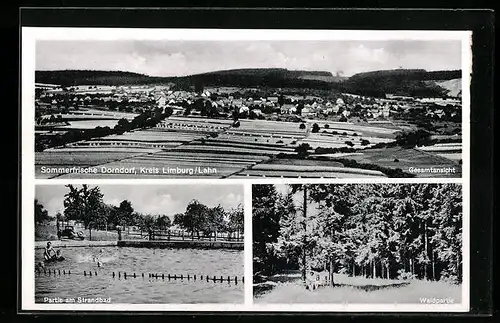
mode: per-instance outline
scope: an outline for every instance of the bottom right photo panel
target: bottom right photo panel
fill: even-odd
[[[463,221],[462,188],[461,184],[390,184],[260,184],[252,186],[253,258],[253,304],[434,304],[460,304],[462,300],[463,258],[462,227]]]

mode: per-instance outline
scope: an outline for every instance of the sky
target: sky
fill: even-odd
[[[293,202],[296,208],[302,209],[303,205],[303,191],[297,191],[293,196]],[[285,195],[289,193],[291,189],[289,185],[283,184],[275,184],[276,191],[280,194]],[[309,201],[308,206],[308,215],[316,214],[318,211],[318,203],[313,202]]]
[[[440,40],[424,41],[420,40],[362,41],[204,41],[139,41],[135,40],[103,41],[82,40],[76,41],[51,41],[45,40],[36,42],[36,70],[53,70],[76,69],[128,71],[154,76],[182,76],[219,70],[243,68],[286,68],[290,70],[318,70],[349,76],[361,72],[401,68],[409,69],[418,68],[429,70],[449,70],[461,68],[461,41],[446,41]]]
[[[118,206],[125,198],[130,201],[135,211],[151,215],[162,214],[172,216],[176,213],[180,213],[185,212],[187,205],[192,199],[196,199],[207,206],[212,207],[220,204],[226,210],[237,206],[241,203],[243,205],[243,185],[200,185],[99,185],[104,196],[103,199],[105,203]],[[54,216],[58,211],[63,213],[64,208],[63,204],[64,196],[70,190],[63,185],[38,185],[36,188],[35,197],[44,207],[48,212],[49,216]],[[89,185],[90,189],[96,185]],[[80,185],[74,185],[80,187]]]

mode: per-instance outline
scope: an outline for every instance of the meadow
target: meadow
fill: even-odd
[[[39,173],[40,166],[78,166],[135,167],[179,168],[210,167],[217,169],[216,174],[199,174],[195,177],[215,177],[219,178],[238,177],[301,177],[322,178],[385,177],[380,171],[370,171],[358,168],[346,167],[342,164],[334,161],[302,160],[291,158],[272,158],[280,154],[295,154],[295,148],[301,144],[309,144],[312,149],[319,147],[328,148],[340,148],[349,147],[358,149],[357,154],[345,156],[360,163],[376,164],[383,167],[400,168],[405,172],[410,167],[443,167],[452,166],[459,167],[458,163],[452,160],[455,156],[439,156],[451,152],[448,150],[435,152],[398,148],[366,149],[378,143],[388,143],[394,141],[396,129],[369,125],[357,125],[348,123],[319,121],[321,129],[319,133],[312,133],[310,128],[315,120],[307,120],[305,129],[300,129],[300,123],[259,120],[240,120],[239,126],[233,128],[231,120],[173,116],[163,121],[155,127],[68,144],[64,147],[56,147],[37,153],[35,160],[37,177],[42,178],[52,177]],[[170,173],[168,174],[89,174],[72,174],[62,175],[63,178],[119,178],[123,177],[132,178],[138,177],[151,178],[179,178],[194,177],[190,175]],[[433,174],[419,174],[419,176],[433,176]],[[328,123],[328,129],[323,128]]]
[[[362,304],[366,303],[373,304],[421,304],[420,298],[452,299],[454,303],[461,303],[462,285],[443,282],[429,281],[412,279],[408,280],[393,280],[377,278],[373,279],[359,276],[351,277],[341,274],[334,274],[335,287],[321,286],[315,290],[306,290],[299,275],[295,274],[288,279],[280,277],[271,280],[270,287],[260,293],[254,294],[254,302],[259,303],[292,303],[296,304],[307,303],[355,303]]]

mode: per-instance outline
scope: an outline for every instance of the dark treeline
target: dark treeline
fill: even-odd
[[[356,74],[350,77],[346,82],[342,83],[342,87],[344,91],[356,94],[378,97],[384,97],[388,93],[396,95],[419,97],[446,97],[447,93],[445,89],[430,81],[437,81],[461,78],[461,70],[445,71],[437,71],[429,72],[419,69],[412,70],[402,69],[396,70],[378,71]]]
[[[171,215],[163,214],[144,214],[136,211],[130,201],[122,200],[118,206],[105,203],[100,187],[96,186],[91,188],[85,184],[80,188],[70,184],[66,186],[69,190],[64,196],[64,211],[55,215],[58,221],[64,222],[75,221],[83,224],[85,229],[89,229],[90,235],[92,229],[107,229],[112,230],[118,227],[123,228],[133,226],[139,227],[142,231],[157,230],[166,230],[174,224],[194,235],[217,233],[217,232],[242,233],[244,229],[243,207],[239,205],[231,209],[225,209],[220,205],[209,207],[193,199],[187,206],[185,212]],[[47,210],[35,198],[35,224],[50,220]]]
[[[36,83],[54,84],[60,85],[64,87],[70,86],[87,85],[112,85],[116,86],[121,85],[161,84],[169,82],[170,78],[158,77],[153,77],[137,73],[117,71],[76,70],[61,70],[57,71],[35,71],[35,79]]]
[[[60,84],[64,86],[81,85],[122,85],[145,84],[166,84],[171,83],[175,84],[174,88],[178,90],[196,90],[200,83],[206,86],[225,86],[287,88],[326,90],[336,92],[344,92],[374,97],[384,97],[388,93],[398,95],[420,97],[436,97],[446,96],[446,90],[430,81],[445,80],[461,77],[461,70],[447,71],[438,71],[428,72],[424,70],[409,70],[405,69],[369,72],[356,74],[342,81],[333,77],[330,72],[318,71],[294,71],[277,68],[264,68],[260,69],[245,69],[218,71],[179,77],[153,77],[135,73],[112,71],[81,71],[77,70],[55,71],[36,71],[36,83]],[[325,81],[314,77],[331,77],[331,81]]]
[[[253,237],[254,273],[258,275],[271,275],[286,269],[301,269],[304,277],[307,269],[328,270],[331,276],[336,273],[375,278],[401,279],[412,278],[434,280],[445,280],[459,283],[462,279],[462,186],[455,184],[349,184],[319,185],[291,185],[289,194],[279,194],[273,185],[253,185]]]

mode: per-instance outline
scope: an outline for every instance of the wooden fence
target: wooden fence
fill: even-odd
[[[158,279],[171,281],[172,280],[188,281],[225,282],[238,284],[238,282],[244,283],[244,276],[218,276],[205,274],[170,274],[160,273],[128,272],[130,273],[120,271],[108,273],[88,270],[83,272],[57,269],[36,268],[36,272],[40,277],[41,275],[48,276],[83,276],[87,277],[106,276],[114,278],[121,278],[125,279],[129,278],[146,278],[160,280]]]
[[[177,240],[182,241],[188,240],[193,241],[222,241],[243,242],[244,236],[241,232],[237,231],[232,233],[226,232],[220,232],[206,233],[200,232],[199,234],[195,232],[194,234],[186,232],[182,230],[165,230],[133,231],[126,230],[119,232],[118,240],[160,240],[173,241]]]

